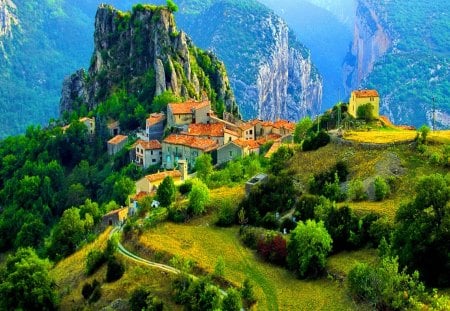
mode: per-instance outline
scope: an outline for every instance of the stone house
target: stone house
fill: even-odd
[[[352,92],[349,101],[348,112],[352,117],[357,118],[358,108],[368,103],[372,104],[373,108],[373,118],[379,118],[379,112],[380,98],[378,92],[375,90],[357,90]]]
[[[162,160],[162,147],[160,142],[156,140],[144,141],[146,140],[138,140],[133,146],[135,153],[135,163],[141,166],[145,169],[151,166],[161,164]]]
[[[128,140],[128,136],[120,135],[116,135],[116,136],[110,139],[107,143],[108,154],[111,156],[112,156],[123,149],[126,144]]]
[[[191,168],[195,165],[195,161],[197,157],[204,153],[211,153],[216,150],[219,146],[217,142],[211,139],[192,136],[181,134],[172,134],[162,141],[162,150],[163,156],[162,163],[164,168],[171,169],[175,167],[179,160],[186,160],[188,167]]]
[[[94,116],[93,118],[84,117],[79,119],[80,122],[85,124],[87,128],[88,132],[90,135],[94,135],[95,131],[95,120]]]
[[[152,113],[146,120],[146,124],[145,135],[148,141],[149,140],[160,140],[163,138],[166,118],[165,114],[161,112],[162,113]]]
[[[170,170],[168,171],[160,172],[153,174],[148,175],[142,178],[136,182],[136,191],[138,194],[143,193],[150,193],[157,190],[158,187],[167,176],[169,176],[173,178],[175,184],[180,184],[182,181],[182,173],[178,170]]]
[[[108,131],[110,136],[114,136],[119,135],[121,131],[120,126],[120,121],[110,120],[107,124]]]
[[[222,146],[224,143],[224,135],[225,125],[218,123],[213,124],[190,124],[188,127],[187,132],[182,132],[181,134],[203,138],[207,138],[216,141],[219,146]]]
[[[254,153],[259,154],[259,147],[260,147],[259,143],[254,140],[250,140],[236,139],[238,140],[231,141],[227,143],[223,146],[219,147],[217,151],[217,164],[222,164],[237,158],[247,156]]]
[[[248,195],[254,187],[262,183],[263,183],[267,182],[268,178],[268,175],[266,174],[261,173],[254,176],[249,180],[247,181],[245,185],[246,195]]]
[[[211,110],[211,103],[207,100],[198,102],[192,100],[182,103],[169,103],[167,107],[167,121],[169,127],[180,127],[194,123],[201,123],[205,124],[209,123],[209,117]]]
[[[122,208],[115,210],[111,211],[103,216],[102,219],[102,225],[106,227],[107,226],[113,226],[122,225],[127,218],[129,209],[128,207],[122,207]]]

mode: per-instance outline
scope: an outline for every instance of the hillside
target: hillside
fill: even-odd
[[[450,33],[448,12],[450,7],[447,1],[436,1],[431,5],[418,1],[409,2],[407,6],[401,1],[378,2],[361,0],[358,4],[353,45],[344,65],[344,82],[348,90],[360,87],[377,88],[382,97],[382,106],[381,113],[388,115],[396,124],[407,124],[418,126],[425,124],[431,125],[433,116],[433,104],[436,108],[436,125],[440,128],[447,128],[450,124],[450,107],[448,103],[449,78],[450,70],[449,59]]]
[[[226,65],[232,87],[235,93],[237,102],[244,119],[257,118],[272,120],[282,118],[295,121],[307,115],[315,115],[321,111],[323,81],[311,57],[310,52],[293,33],[284,20],[283,20],[261,4],[254,0],[242,2],[233,0],[207,1],[196,1],[186,0],[178,2],[180,9],[176,15],[180,28],[185,30],[201,48],[214,51]]]

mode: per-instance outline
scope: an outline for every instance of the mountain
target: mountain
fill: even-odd
[[[321,1],[295,0],[258,0],[272,9],[285,20],[301,42],[307,46],[311,51],[311,57],[313,62],[317,67],[323,77],[323,107],[327,109],[333,106],[339,99],[343,99],[345,94],[342,85],[342,63],[353,37],[353,27],[348,25],[349,21],[353,22],[354,9],[347,8],[345,0],[341,6],[337,6],[339,1],[330,3],[313,3]]]
[[[169,91],[176,96],[199,99],[206,93],[218,112],[222,112],[225,106],[230,112],[236,107],[233,93],[230,87],[224,65],[212,53],[203,51],[197,48],[183,31],[178,31],[175,24],[174,16],[166,7],[160,6],[139,4],[134,6],[132,12],[126,12],[120,11],[109,5],[101,4],[95,17],[94,48],[89,71],[80,70],[65,79],[60,104],[61,113],[73,110],[78,110],[86,103],[88,111],[94,109],[97,105],[123,90],[141,103],[146,111],[150,110],[154,97]]]
[[[382,98],[381,113],[387,115],[396,123],[405,123],[417,126],[424,124],[433,125],[433,114],[436,119],[436,127],[443,128],[450,126],[450,104],[448,100],[450,87],[450,30],[449,17],[450,5],[447,1],[439,0],[431,4],[416,0],[407,3],[397,0],[382,2],[367,0],[358,0],[353,43],[344,64],[344,80],[347,91],[358,87],[369,88],[377,88]]]
[[[18,0],[0,0],[0,130],[0,138],[10,135],[24,132],[28,125],[35,124],[47,124],[50,118],[58,118],[58,104],[61,92],[61,83],[64,78],[76,69],[89,64],[89,59],[92,48],[93,19],[98,5],[102,0],[79,0],[75,1],[61,0],[56,1]],[[111,0],[122,7],[131,6],[132,1]]]
[[[310,51],[300,43],[284,21],[263,5],[255,1],[239,1],[235,0],[203,1],[185,0],[178,2],[180,9],[176,16],[180,28],[189,33],[195,43],[202,48],[214,51],[225,63],[240,111],[244,119],[255,118],[269,119],[284,118],[295,121],[304,116],[317,114],[321,110],[322,94],[322,79],[311,59]]]

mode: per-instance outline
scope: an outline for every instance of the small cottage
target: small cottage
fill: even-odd
[[[127,218],[128,214],[128,207],[124,207],[119,209],[111,211],[103,216],[102,219],[102,225],[106,227],[107,226],[115,226],[122,225]]]
[[[348,113],[355,118],[359,117],[358,116],[358,108],[362,106],[367,104],[371,104],[373,108],[373,117],[378,119],[379,115],[379,110],[380,100],[378,92],[375,90],[357,90],[352,92],[350,97],[348,109]]]
[[[112,156],[121,151],[126,144],[128,140],[128,136],[122,135],[116,135],[116,136],[109,140],[107,143],[108,154],[111,156]]]

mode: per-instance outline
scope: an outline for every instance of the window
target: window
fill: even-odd
[[[153,150],[151,150],[151,155],[153,155]]]
[[[253,134],[253,130],[250,130],[249,133],[251,136]]]
[[[157,160],[153,158],[152,161],[152,163],[155,163],[156,161]]]
[[[231,157],[233,156],[233,151],[229,151],[230,158]]]

